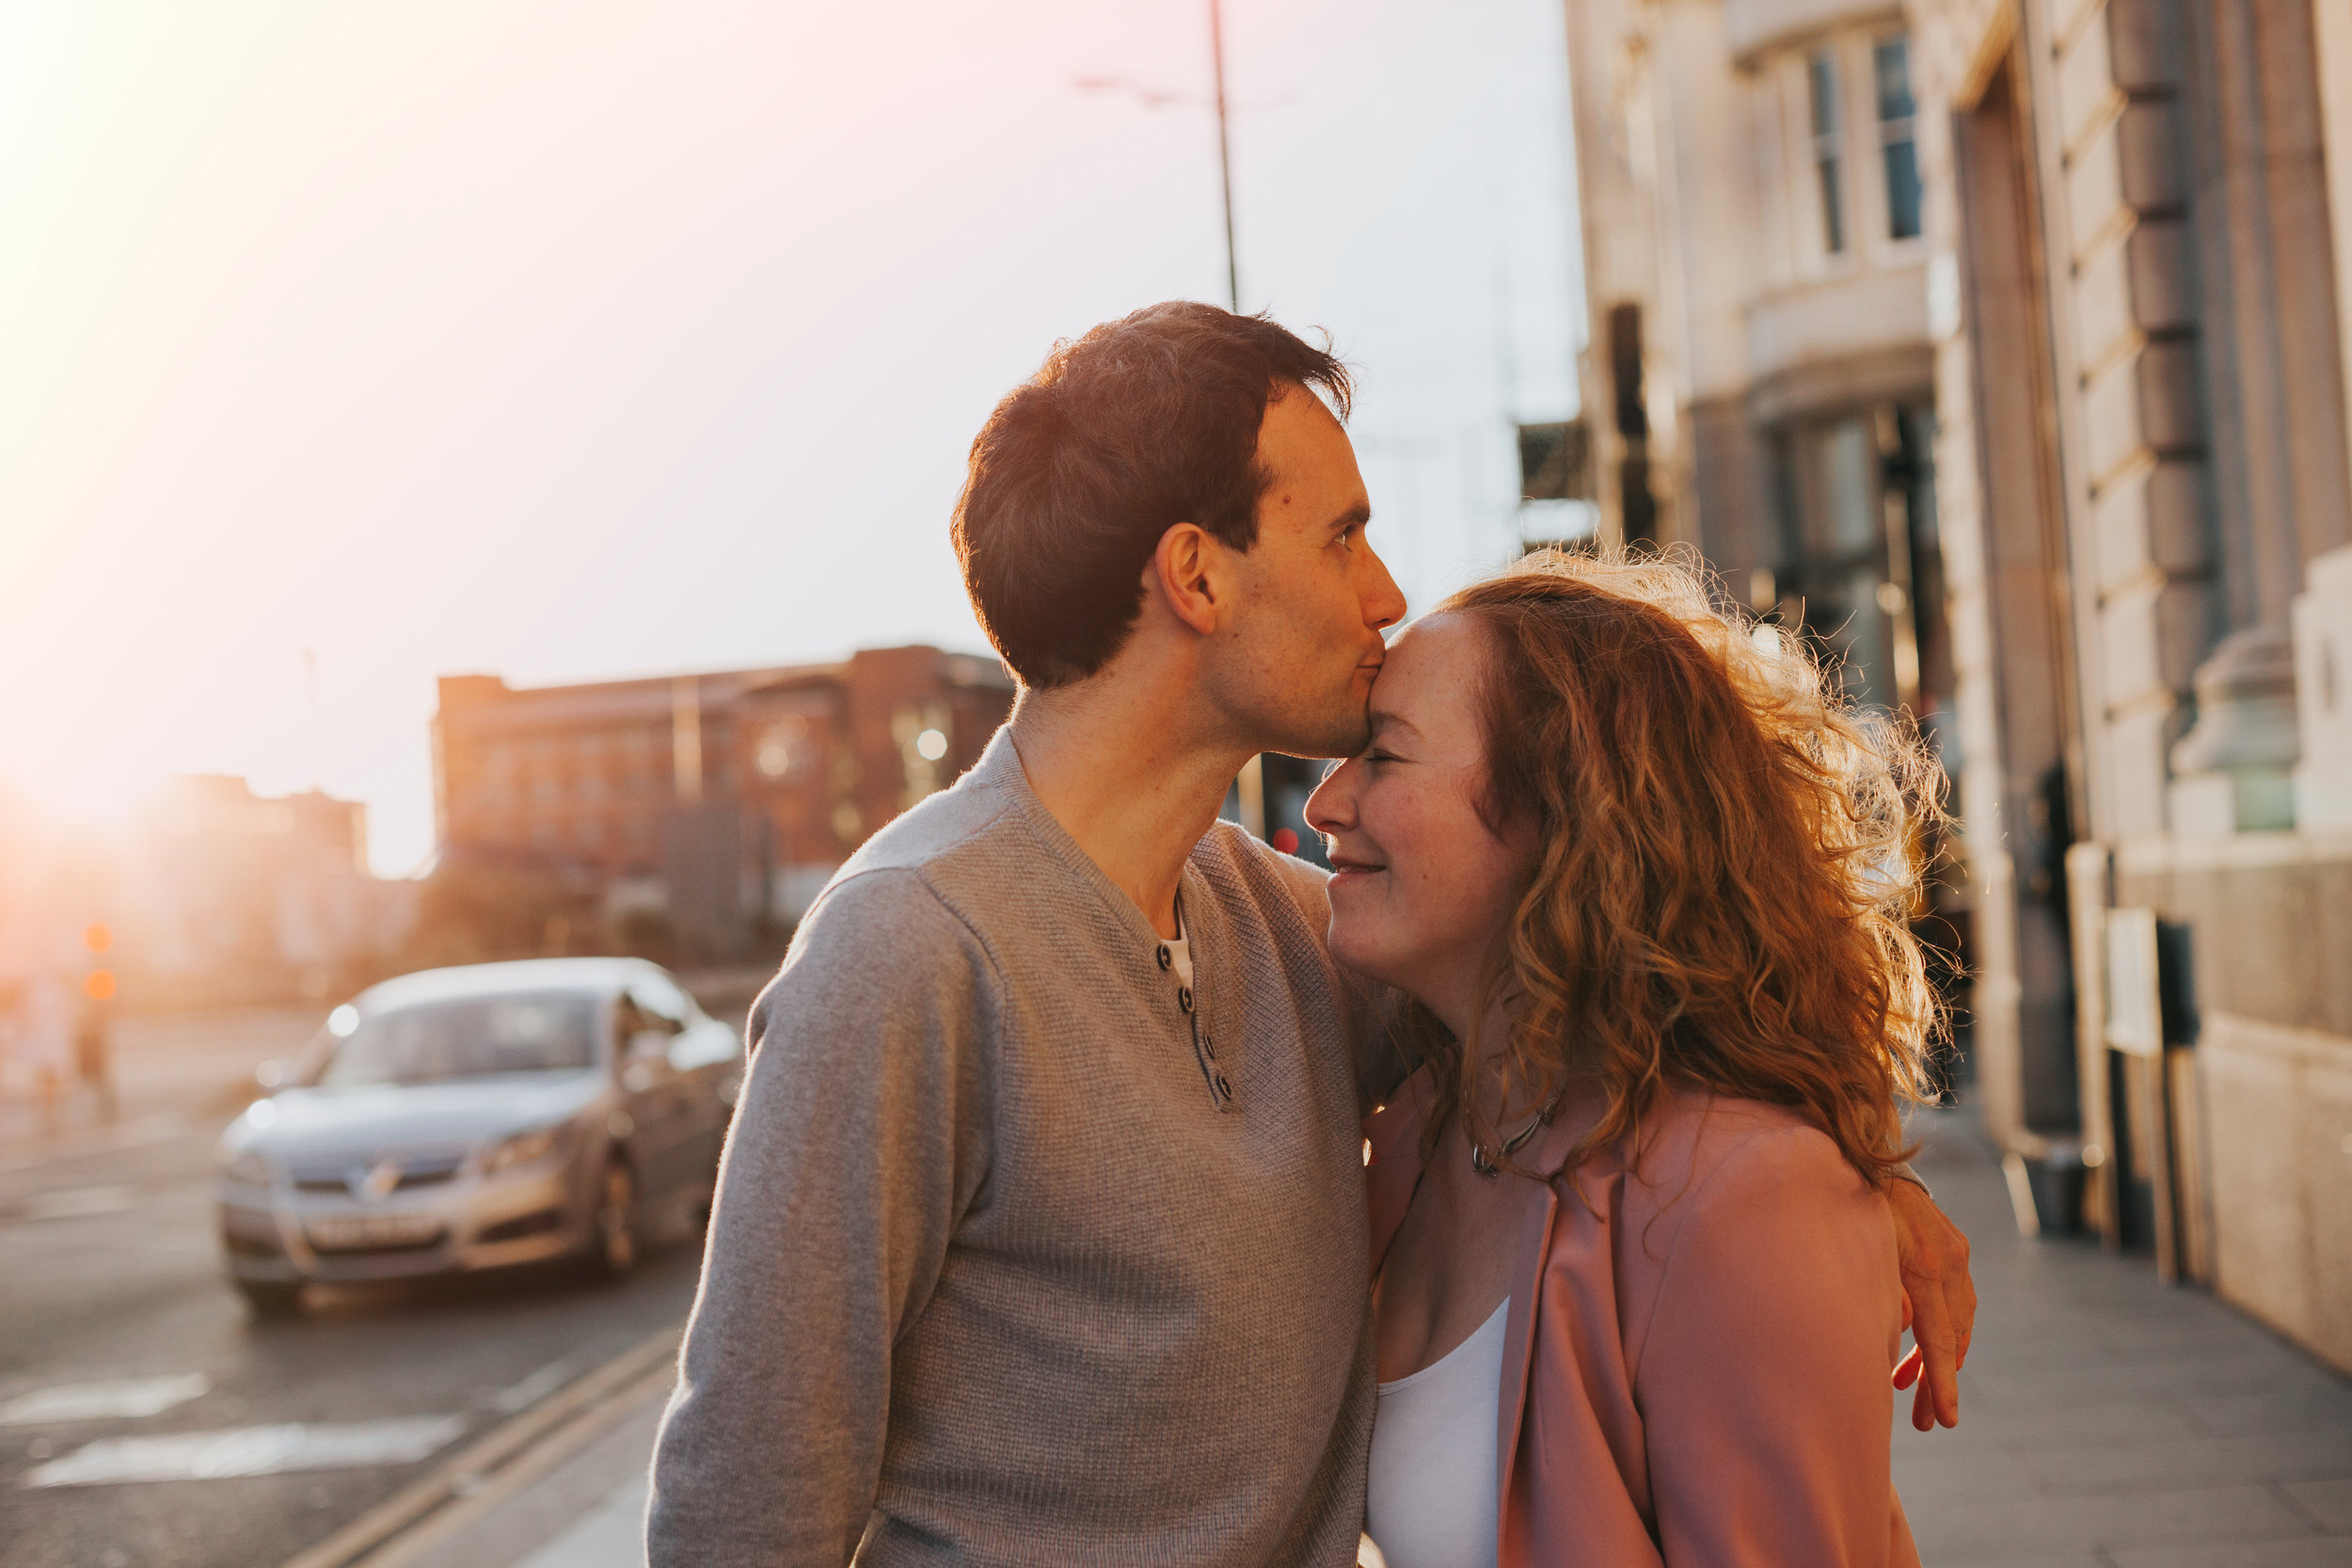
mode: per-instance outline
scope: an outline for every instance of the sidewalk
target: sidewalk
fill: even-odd
[[[2352,1564],[2352,1386],[2204,1292],[2163,1287],[2146,1257],[2106,1255],[2089,1243],[2019,1239],[2002,1178],[1966,1113],[1929,1113],[1916,1127],[1928,1144],[1918,1164],[1943,1205],[1970,1233],[1981,1305],[1959,1430],[1919,1434],[1907,1426],[1908,1395],[1893,1401],[1895,1474],[1925,1561],[1931,1568],[2309,1568]],[[391,1547],[372,1561],[401,1568],[638,1568],[647,1459],[662,1403],[662,1389],[640,1390],[599,1437],[467,1528],[420,1553]]]
[[[160,1125],[170,1117],[193,1125],[227,1116],[261,1091],[252,1075],[264,1060],[294,1056],[316,1031],[325,1013],[317,1005],[289,1004],[169,1013],[120,1015],[112,1031],[110,1063],[118,1101],[112,1119],[105,1117],[92,1094],[76,1085],[64,1095],[56,1129],[48,1128],[40,1107],[10,1063],[0,1067],[0,1155],[30,1159],[104,1148],[119,1142],[122,1128]]]
[[[1918,1434],[1899,1418],[1895,1441],[1896,1478],[1926,1562],[1940,1568],[2296,1568],[2352,1564],[2352,1384],[2201,1291],[2162,1286],[2146,1256],[2110,1255],[2081,1240],[2026,1241],[2016,1234],[2005,1183],[1965,1112],[1924,1117],[1917,1129],[1929,1141],[1919,1167],[1946,1209],[1971,1235],[1980,1309],[1957,1431]]]

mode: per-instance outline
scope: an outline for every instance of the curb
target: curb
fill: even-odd
[[[364,1561],[372,1568],[389,1568],[415,1556],[529,1484],[633,1409],[637,1399],[673,1379],[684,1324],[666,1326],[470,1444],[421,1479],[326,1538],[282,1563],[280,1568],[347,1568]]]

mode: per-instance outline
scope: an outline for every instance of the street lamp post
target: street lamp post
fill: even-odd
[[[1240,313],[1237,253],[1231,173],[1229,119],[1221,19],[1221,0],[1207,0],[1213,71],[1213,95],[1208,102],[1216,116],[1223,227],[1227,263],[1229,309]],[[1132,93],[1149,109],[1176,105],[1200,106],[1203,101],[1197,97],[1162,91],[1120,76],[1089,76],[1075,78],[1073,85],[1084,91],[1112,90]]]
[[[1228,266],[1229,308],[1238,315],[1240,305],[1231,171],[1229,126],[1221,23],[1221,0],[1208,0],[1214,83],[1214,103],[1217,130],[1221,197]]]

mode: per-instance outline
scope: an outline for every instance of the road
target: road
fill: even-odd
[[[40,1146],[0,1141],[0,1564],[14,1568],[273,1568],[381,1501],[452,1452],[681,1318],[691,1304],[699,1259],[698,1237],[683,1234],[651,1249],[629,1280],[600,1284],[556,1273],[317,1293],[297,1321],[256,1322],[222,1276],[211,1208],[211,1148],[237,1096],[184,1092],[181,1110],[134,1101],[112,1130],[86,1129]]]

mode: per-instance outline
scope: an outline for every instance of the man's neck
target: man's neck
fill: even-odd
[[[1249,753],[1229,742],[1205,742],[1165,693],[1112,679],[1096,679],[1053,692],[1025,692],[1011,722],[1011,735],[1030,787],[1053,816],[1164,937],[1177,936],[1175,899],[1183,866],[1192,848],[1216,818],[1233,777]]]

